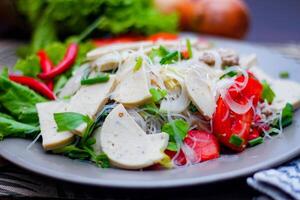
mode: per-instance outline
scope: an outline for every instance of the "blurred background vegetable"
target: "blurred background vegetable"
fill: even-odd
[[[182,29],[190,31],[194,31],[202,33],[222,36],[234,38],[243,38],[246,34],[248,30],[249,24],[249,16],[247,7],[243,0],[155,0],[155,4],[158,9],[166,14],[171,13],[175,11],[179,13],[180,19],[180,24]]]
[[[51,43],[60,39],[64,39],[70,36],[78,36],[82,33],[86,33],[85,36],[92,32],[94,36],[99,37],[108,34],[117,35],[130,32],[147,35],[155,33],[160,31],[173,32],[177,31],[177,16],[173,13],[166,15],[162,14],[154,8],[152,1],[144,0],[91,0],[87,1],[77,0],[57,0],[53,1],[37,0],[17,0],[15,3],[17,9],[27,20],[32,30],[32,36],[31,43],[26,50],[31,53],[35,52]]]

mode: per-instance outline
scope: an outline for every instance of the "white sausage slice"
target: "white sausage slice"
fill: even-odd
[[[193,103],[202,114],[207,117],[211,118],[215,110],[216,102],[215,104],[215,99],[213,95],[213,93],[208,83],[201,79],[199,75],[193,70],[189,70],[185,78],[185,82],[187,89],[188,94]]]
[[[103,108],[107,102],[110,94],[113,90],[115,86],[115,78],[114,76],[110,76],[110,80],[108,82],[84,86],[81,86],[81,87],[77,92],[70,100],[68,108],[67,107],[67,112],[72,112],[79,113],[84,115],[88,115],[90,118],[94,119],[96,114],[103,109]],[[83,124],[77,128],[74,132],[74,133],[79,135],[80,137],[86,128],[86,124]]]
[[[42,144],[44,149],[47,150],[51,150],[62,147],[69,144],[73,141],[74,137],[74,135],[70,132],[57,132],[57,127],[56,123],[54,119],[54,113],[64,112],[66,111],[67,103],[63,102],[53,101],[48,102],[35,104],[38,112],[39,121],[40,125],[41,133],[43,140]]]
[[[101,147],[104,153],[106,153],[112,164],[117,167],[127,169],[139,169],[147,167],[152,165],[158,162],[165,157],[163,152],[166,148],[168,143],[168,134],[164,133],[160,133],[148,135],[142,130],[134,120],[128,113],[122,104],[120,104],[114,108],[106,118],[101,130],[100,138]]]

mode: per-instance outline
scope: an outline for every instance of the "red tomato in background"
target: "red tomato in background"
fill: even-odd
[[[96,46],[102,46],[109,45],[117,43],[122,43],[133,42],[140,41],[146,39],[142,36],[130,35],[123,35],[121,36],[109,38],[106,38],[94,39],[93,42]]]
[[[190,130],[192,131],[189,131],[186,137],[183,142],[190,147],[194,151],[196,160],[199,162],[210,160],[219,157],[220,153],[219,145],[217,140],[214,135],[204,131],[194,130]],[[187,163],[186,158],[182,150],[181,149],[177,158],[176,159],[176,163],[179,165],[183,165]],[[165,153],[172,158],[176,155],[176,152],[167,150],[166,149]]]
[[[178,34],[171,33],[161,32],[159,33],[157,33],[152,35],[148,37],[148,40],[154,41],[154,42],[158,40],[177,40],[179,38]]]

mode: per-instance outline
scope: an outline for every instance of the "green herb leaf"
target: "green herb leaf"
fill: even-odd
[[[186,136],[189,129],[189,124],[185,121],[182,119],[175,119],[163,125],[162,130],[162,132],[168,133],[170,137],[169,142],[173,142],[176,144],[176,139],[177,140],[183,141],[183,140]],[[168,150],[174,151],[175,147],[174,144],[171,143],[169,147],[171,148]],[[176,145],[176,149],[177,149],[177,145]]]
[[[150,114],[155,115],[159,114],[159,109],[156,105],[155,103],[148,103],[150,104],[146,104],[140,107],[140,108],[144,109],[144,111]]]
[[[178,51],[174,51],[174,52],[169,53],[160,60],[160,64],[170,64],[176,62],[174,61],[178,61],[178,55],[179,55]]]
[[[227,73],[222,75],[219,79],[221,80],[222,79],[229,77],[233,77],[237,75],[238,73],[235,71],[231,71]]]
[[[170,142],[172,141],[168,142],[168,144],[167,149],[171,151],[177,151],[177,144],[174,142]]]
[[[289,126],[291,123],[292,125],[293,119],[293,115],[294,115],[293,111],[293,107],[292,104],[288,103],[287,103],[283,109],[282,112],[282,116],[281,120],[282,126],[283,128]]]
[[[57,125],[57,131],[59,132],[66,131],[70,131],[74,130],[82,124],[85,123],[89,124],[92,120],[87,116],[78,113],[70,112],[65,112],[61,113],[54,113],[54,119]]]
[[[280,73],[280,78],[286,79],[289,78],[289,73],[287,71],[283,71],[281,72]]]
[[[235,134],[231,135],[231,136],[229,140],[229,144],[230,143],[238,147],[240,147],[244,141],[244,139]]]
[[[167,55],[169,52],[164,46],[160,46],[160,47],[155,49],[155,48],[152,49],[149,55],[150,58],[153,62],[156,57],[161,58]]]
[[[248,144],[252,147],[257,145],[263,143],[263,138],[262,137],[258,137],[256,138],[249,141],[248,140]]]
[[[100,74],[102,75],[98,75],[95,77],[86,79],[82,79],[81,81],[81,85],[89,85],[101,83],[108,82],[110,78],[109,74]]]
[[[264,80],[262,82],[263,87],[262,98],[267,100],[268,103],[272,103],[274,98],[275,98],[275,94],[268,83]]]
[[[143,62],[143,58],[142,57],[138,57],[135,65],[133,69],[134,73],[135,72],[141,69]]]
[[[32,56],[29,56],[25,59],[19,59],[16,64],[15,63],[14,69],[22,72],[23,75],[27,76],[36,77],[39,72],[40,74],[40,65],[38,56],[34,55],[30,55]]]
[[[167,90],[162,89],[150,88],[149,92],[151,93],[153,102],[157,103],[158,102],[164,98],[167,94]]]

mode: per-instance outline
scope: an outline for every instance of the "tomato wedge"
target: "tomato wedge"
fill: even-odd
[[[235,91],[233,86],[229,88],[229,92],[232,98],[236,99],[237,98],[241,99],[242,98],[250,99],[253,98],[253,103],[255,107],[261,98],[263,90],[263,87],[261,83],[250,73],[248,73],[249,76],[248,81],[244,89],[240,91],[239,92]],[[240,83],[242,83],[244,80],[244,76],[240,76],[235,79],[235,82]]]
[[[188,132],[187,136],[184,140],[184,144],[188,146],[193,150],[196,163],[213,159],[219,157],[220,153],[219,145],[217,140],[215,136],[207,132],[203,131],[196,130],[192,130]],[[182,150],[180,150],[179,154],[176,159],[175,161],[177,165],[183,165],[187,163],[186,158]],[[176,152],[167,150],[166,149],[165,153],[172,158],[176,155]]]
[[[159,32],[161,33],[157,33],[149,36],[148,39],[149,40],[154,41],[154,42],[158,40],[176,40],[180,37],[177,34],[164,32]]]
[[[238,151],[243,151],[246,147],[253,117],[254,114],[252,108],[246,113],[241,115],[237,114],[230,110],[221,97],[220,96],[217,102],[217,106],[216,111],[213,116],[213,131],[214,135],[218,138],[221,143],[226,146],[233,150]]]

